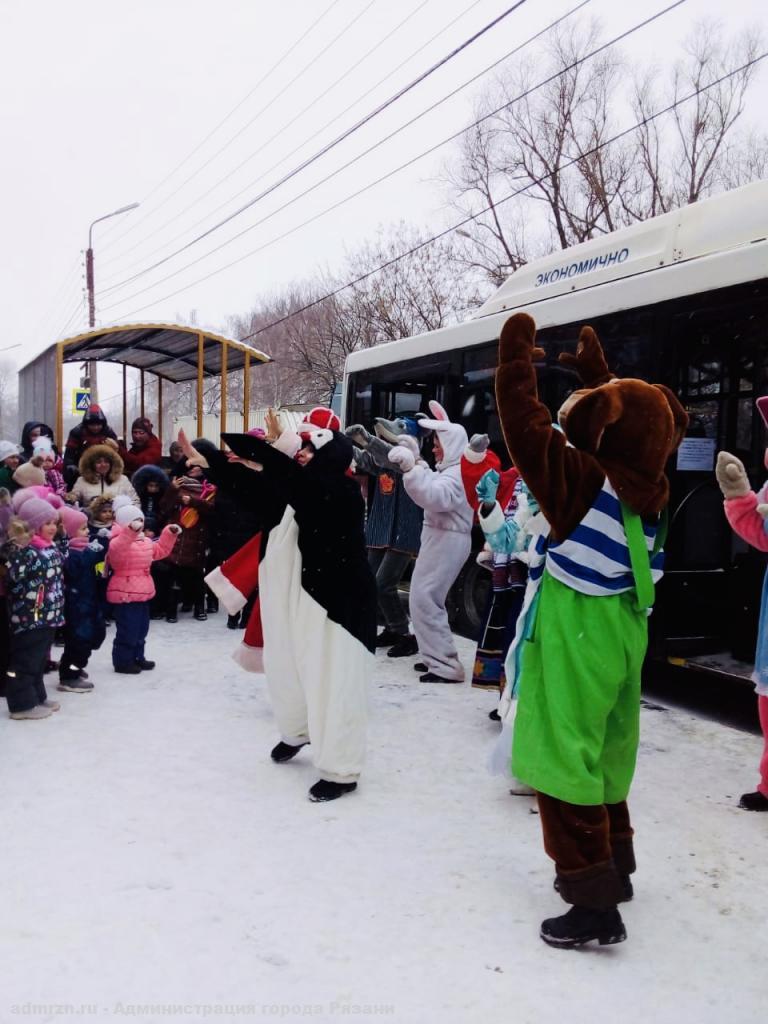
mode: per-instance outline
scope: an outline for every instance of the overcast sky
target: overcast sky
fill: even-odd
[[[59,337],[75,334],[88,322],[82,298],[82,256],[91,220],[136,200],[141,208],[95,227],[97,323],[176,319],[195,310],[202,324],[222,328],[228,315],[247,313],[260,293],[272,291],[323,266],[338,267],[345,250],[374,235],[378,227],[402,219],[433,229],[449,223],[444,194],[434,179],[449,147],[306,228],[194,286],[186,287],[289,230],[467,123],[480,85],[473,86],[345,172],[212,255],[207,254],[308,188],[573,6],[578,0],[530,0],[475,45],[338,147],[227,226],[132,284],[121,284],[207,228],[270,185],[511,5],[503,0],[286,0],[277,3],[248,0],[175,0],[0,0],[4,61],[0,64],[4,262],[2,278],[3,335],[0,350],[19,342],[23,346],[0,354],[22,364]],[[725,15],[724,32],[765,21],[765,0],[690,0],[622,45],[628,57],[643,64],[670,62],[694,20]],[[667,5],[670,0],[643,0],[630,4],[591,0],[581,14],[602,19],[608,38]],[[764,69],[753,92],[748,121],[765,131],[768,75]]]

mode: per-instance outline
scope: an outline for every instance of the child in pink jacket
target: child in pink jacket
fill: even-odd
[[[762,552],[768,551],[768,535],[765,528],[766,497],[764,493],[768,488],[764,487],[759,497],[751,488],[744,466],[739,459],[724,450],[718,454],[716,470],[717,479],[725,499],[724,503],[725,513],[729,523],[737,535]],[[758,634],[753,678],[758,696],[758,713],[764,740],[764,747],[759,768],[760,779],[756,791],[743,794],[738,806],[751,811],[768,811],[768,572],[763,583]],[[768,467],[768,451],[765,462]]]
[[[113,666],[117,673],[133,674],[155,668],[155,662],[145,659],[145,643],[150,621],[150,602],[155,594],[155,586],[150,572],[153,561],[166,558],[171,552],[181,531],[180,527],[172,525],[165,528],[156,542],[150,539],[143,533],[144,517],[140,508],[131,504],[119,508],[114,520],[119,529],[113,531],[108,554],[108,564],[112,571],[107,590],[107,600],[112,606],[112,613],[117,627],[113,647]]]

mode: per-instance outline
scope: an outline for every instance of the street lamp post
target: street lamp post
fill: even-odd
[[[86,282],[88,297],[89,327],[93,328],[95,324],[95,298],[94,275],[94,257],[92,245],[92,232],[95,224],[110,218],[137,208],[140,204],[136,202],[122,207],[93,221],[89,227],[88,242],[88,248],[86,252]],[[96,402],[98,398],[97,389],[96,360],[88,360],[88,373],[91,401]]]

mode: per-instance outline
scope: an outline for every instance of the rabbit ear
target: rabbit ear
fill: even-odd
[[[446,411],[442,405],[435,400],[429,400],[428,406],[434,419],[439,420],[450,421]]]

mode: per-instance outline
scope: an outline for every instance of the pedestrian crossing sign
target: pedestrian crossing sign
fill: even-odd
[[[72,414],[83,413],[89,408],[91,403],[90,396],[90,389],[86,388],[74,388],[72,391]]]

